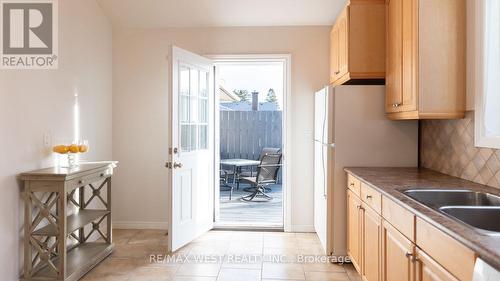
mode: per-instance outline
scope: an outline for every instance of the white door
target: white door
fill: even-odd
[[[170,173],[169,202],[170,200],[169,213],[168,231],[169,248],[172,252],[187,244],[213,227],[214,165],[214,119],[213,66],[212,61],[208,59],[176,47],[172,46],[169,58],[169,93],[170,125],[169,134],[171,151],[170,156],[170,162],[166,163]]]

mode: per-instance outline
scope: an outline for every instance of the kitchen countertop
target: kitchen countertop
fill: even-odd
[[[404,206],[415,214],[457,240],[473,251],[483,260],[500,271],[500,236],[488,236],[479,233],[472,228],[461,223],[404,195],[400,190],[413,189],[427,189],[431,188],[448,189],[455,189],[459,188],[472,190],[486,192],[500,196],[500,189],[494,188],[440,173],[428,169],[418,168],[381,168],[349,167],[344,170],[359,178],[363,182],[375,188],[387,197]]]

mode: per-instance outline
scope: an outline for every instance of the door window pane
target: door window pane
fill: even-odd
[[[208,99],[200,98],[199,101],[199,122],[202,123],[207,123],[208,121]]]
[[[197,126],[195,125],[190,125],[190,150],[196,150],[197,148]]]
[[[207,149],[208,147],[208,125],[200,125],[199,128],[199,149]]]
[[[204,71],[200,71],[200,96],[204,97],[208,97],[208,81],[209,81],[208,77],[209,73]]]
[[[190,123],[196,123],[198,120],[198,98],[196,97],[191,96],[190,99],[190,119],[189,117]]]
[[[190,69],[190,95],[193,96],[198,96],[199,90],[199,71],[196,69]]]
[[[179,76],[179,108],[180,130],[180,144],[182,152],[191,152],[200,149],[208,149],[208,122],[209,117],[208,81],[209,73],[185,66],[181,66]]]
[[[182,66],[180,67],[179,78],[179,90],[181,95],[189,95],[189,91],[190,79],[189,74],[190,76],[190,72],[189,68],[185,67],[186,66]]]
[[[182,125],[181,126],[181,148],[183,152],[187,152],[191,151],[196,150],[197,146],[197,125],[184,124]]]
[[[189,122],[189,118],[190,112],[189,108],[190,106],[190,97],[188,96],[181,95],[180,98],[180,108],[179,106],[180,114],[180,121],[183,122]]]
[[[190,139],[189,125],[181,125],[181,147],[182,151],[190,151],[190,142],[189,137]]]

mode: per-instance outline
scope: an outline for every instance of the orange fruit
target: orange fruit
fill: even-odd
[[[79,151],[80,153],[84,153],[88,151],[88,146],[86,145],[80,145],[79,147]]]
[[[79,146],[75,144],[71,144],[69,147],[69,152],[72,153],[78,153],[79,151]]]
[[[69,150],[68,146],[64,145],[58,145],[53,147],[53,152],[55,152],[61,154],[65,154],[69,152]]]

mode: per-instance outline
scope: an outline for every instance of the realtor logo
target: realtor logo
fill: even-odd
[[[1,37],[0,68],[7,69],[56,69],[58,66],[58,33],[57,27],[58,19],[57,0],[0,0],[1,28]]]

